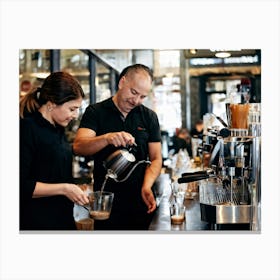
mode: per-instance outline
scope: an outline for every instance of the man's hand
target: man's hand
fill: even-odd
[[[113,145],[116,147],[124,146],[122,147],[124,147],[128,145],[133,145],[135,142],[135,138],[129,133],[122,131],[120,132],[114,132],[106,134],[106,139],[108,143],[109,144]]]
[[[149,213],[153,212],[156,208],[156,203],[152,190],[149,188],[145,188],[143,186],[141,191],[142,197],[144,201],[148,208],[147,214],[148,213]]]

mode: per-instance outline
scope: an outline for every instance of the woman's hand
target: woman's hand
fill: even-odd
[[[84,205],[89,203],[88,195],[78,186],[74,184],[66,184],[64,190],[64,195],[68,197],[70,200],[79,205]]]

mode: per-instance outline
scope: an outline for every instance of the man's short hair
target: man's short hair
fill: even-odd
[[[135,73],[139,71],[145,71],[150,77],[152,82],[153,80],[153,75],[152,70],[148,67],[142,64],[136,64],[128,66],[127,67],[123,69],[119,76],[118,83],[120,82],[121,78],[125,76],[130,73],[135,72]]]

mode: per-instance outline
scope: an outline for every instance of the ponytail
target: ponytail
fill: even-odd
[[[20,117],[23,118],[24,118],[25,113],[31,113],[39,109],[40,107],[40,101],[39,103],[40,97],[40,92],[41,88],[37,88],[36,90],[29,93],[28,93],[22,97],[21,96],[20,103]]]

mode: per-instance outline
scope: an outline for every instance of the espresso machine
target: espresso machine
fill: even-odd
[[[246,120],[244,125],[238,125],[238,119],[242,114],[234,114],[230,108],[230,104],[226,104],[227,116],[227,123],[213,114],[206,114],[204,136],[201,151],[203,166],[201,171],[185,173],[178,179],[178,183],[186,183],[195,181],[199,181],[199,198],[201,214],[201,220],[209,223],[212,229],[244,229],[254,231],[261,231],[261,136],[260,103],[248,103],[246,108],[247,112],[245,116]],[[219,121],[222,126],[212,125],[210,119],[214,119]],[[244,115],[242,115],[242,120],[244,123]]]

